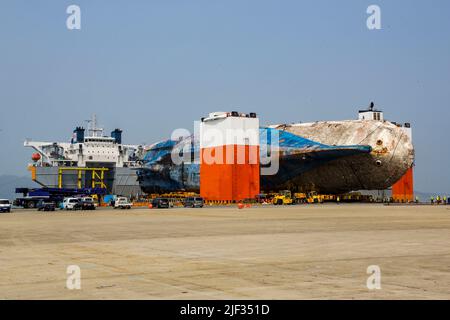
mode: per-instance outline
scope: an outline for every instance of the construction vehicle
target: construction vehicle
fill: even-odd
[[[275,205],[290,205],[294,203],[290,190],[283,190],[281,191],[273,197],[272,203]]]
[[[342,194],[340,198],[341,202],[371,202],[374,200],[373,199],[372,195],[364,195],[359,192],[350,192],[352,193]]]
[[[307,203],[308,201],[308,197],[306,193],[294,193],[294,203],[298,204]]]
[[[336,202],[337,200],[337,199],[336,195],[326,194],[322,195],[320,195],[321,199],[321,202]]]
[[[308,203],[322,203],[323,201],[323,197],[316,192],[314,191],[310,191],[308,195],[307,200]]]

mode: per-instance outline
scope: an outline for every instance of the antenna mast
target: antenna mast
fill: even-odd
[[[91,120],[85,120],[88,122],[89,126],[88,133],[89,131],[89,136],[94,137],[102,137],[103,135],[103,128],[101,128],[97,127],[97,119],[96,114],[93,114]]]

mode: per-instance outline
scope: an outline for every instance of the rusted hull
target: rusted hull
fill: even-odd
[[[286,131],[326,144],[335,145],[369,145],[372,149],[371,153],[355,155],[340,159],[333,160],[319,167],[315,168],[285,183],[297,186],[301,190],[315,190],[330,193],[339,193],[354,190],[379,190],[389,188],[402,177],[413,164],[414,160],[414,149],[410,138],[403,129],[387,121],[355,120],[335,121],[300,124],[284,127]]]
[[[302,191],[317,191],[325,193],[340,193],[356,190],[378,190],[388,188],[401,178],[412,165],[414,160],[414,150],[410,139],[402,129],[387,121],[354,120],[356,121],[329,121],[265,128],[260,130],[276,130],[280,135],[280,146],[279,169],[275,175],[261,175],[260,187],[264,191],[287,189]],[[149,149],[146,168],[139,172],[141,186],[144,192],[187,190],[198,191],[200,186],[199,168],[198,161],[176,165],[171,162],[170,154],[175,145],[186,143],[192,144],[192,153],[198,155],[197,141],[175,142],[168,140],[155,145]],[[261,145],[268,142],[261,140]]]

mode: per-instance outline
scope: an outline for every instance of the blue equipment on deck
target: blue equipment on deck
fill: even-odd
[[[25,208],[35,208],[39,200],[47,200],[53,202],[57,204],[63,201],[67,197],[78,197],[96,195],[103,195],[107,194],[107,189],[103,188],[77,188],[73,189],[65,188],[40,188],[36,189],[30,188],[16,188],[16,193],[23,193],[23,198],[18,198],[13,202],[17,206],[21,206]]]

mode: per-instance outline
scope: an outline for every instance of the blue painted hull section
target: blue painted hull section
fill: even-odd
[[[269,128],[260,128],[260,135],[261,157],[274,141],[278,139],[280,156],[279,170],[275,175],[267,176],[261,176],[261,186],[262,190],[276,189],[280,186],[304,173],[321,166],[333,160],[349,157],[362,154],[367,154],[371,152],[371,147],[366,145],[334,146],[319,143],[285,131]],[[138,179],[144,192],[163,192],[181,190],[199,191],[199,141],[192,136],[180,141],[167,140],[157,143],[150,147],[143,160],[145,164],[144,168],[138,171]],[[191,160],[178,165],[174,164],[171,157],[172,150],[182,147],[186,150],[190,150],[192,154]]]

